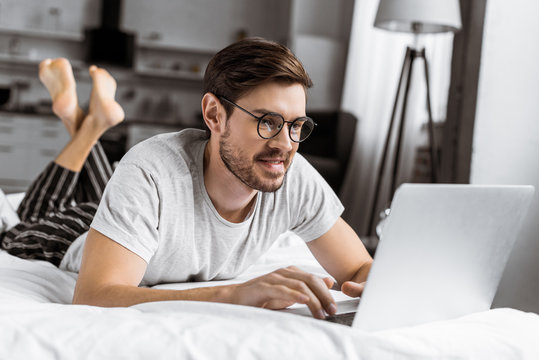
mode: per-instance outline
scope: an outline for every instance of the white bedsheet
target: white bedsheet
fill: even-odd
[[[158,302],[142,304],[129,308],[103,308],[88,306],[69,305],[76,280],[76,274],[62,271],[45,262],[20,260],[0,250],[0,359],[160,359],[303,359],[504,359],[539,359],[539,315],[509,309],[498,309],[471,315],[458,319],[381,332],[369,333],[343,326],[300,316],[244,306],[199,302]],[[286,265],[294,264],[306,270],[323,275],[323,271],[303,246],[275,247],[256,265],[235,281],[241,281]],[[228,282],[173,284],[158,286],[166,288],[180,288],[217,285]]]

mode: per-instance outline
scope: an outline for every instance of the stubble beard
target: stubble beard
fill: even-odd
[[[290,154],[283,155],[283,153],[277,150],[271,150],[255,155],[252,160],[242,153],[241,149],[234,149],[234,146],[228,141],[230,136],[230,130],[227,125],[225,132],[219,141],[219,153],[223,162],[229,171],[244,184],[253,189],[263,192],[274,192],[281,188],[284,181],[284,175],[267,173],[266,179],[256,175],[253,169],[258,159],[266,157],[277,157],[285,158],[285,175],[289,167],[290,161]]]

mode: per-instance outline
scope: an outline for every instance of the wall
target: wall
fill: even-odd
[[[539,220],[539,129],[539,48],[539,24],[536,20],[536,16],[539,12],[539,3],[535,0],[521,0],[516,3],[503,0],[488,0],[487,5],[483,43],[482,59],[474,135],[471,172],[471,184],[533,184],[536,188],[536,193],[523,229],[512,253],[494,302],[495,307],[511,307],[539,313]]]
[[[330,2],[323,0],[294,0],[291,4],[291,13],[289,41],[289,45],[309,73],[314,85],[309,91],[307,109],[312,111],[321,110],[339,110],[342,94],[343,84],[354,5],[354,0],[334,0]]]
[[[414,43],[413,35],[376,29],[373,25],[378,6],[379,0],[362,0],[355,3],[354,14],[342,101],[342,108],[356,115],[359,120],[349,167],[341,193],[341,198],[346,209],[343,216],[367,244],[376,239],[367,237],[369,220],[376,184],[376,178],[390,119],[406,47]],[[426,92],[423,63],[420,59],[415,63],[407,108],[402,155],[397,183],[419,181],[415,174],[416,148],[426,143],[425,123],[428,118],[426,107]],[[421,35],[421,44],[425,46],[429,64],[430,93],[434,120],[439,122],[445,120],[453,33]],[[389,196],[392,156],[388,157],[376,214],[376,222],[378,222],[378,213],[389,204]],[[393,137],[397,132],[396,126],[392,133]],[[401,90],[400,104],[402,102],[403,90]],[[391,148],[389,155],[395,153]],[[397,114],[397,123],[401,120]]]

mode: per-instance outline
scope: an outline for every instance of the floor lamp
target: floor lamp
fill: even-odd
[[[397,126],[395,122],[402,87],[404,87],[398,130],[394,147],[392,170],[390,181],[390,190],[389,197],[393,196],[396,189],[398,172],[403,142],[403,136],[405,125],[408,96],[411,83],[413,64],[416,59],[422,59],[424,64],[424,77],[426,85],[426,97],[428,116],[428,142],[430,157],[430,166],[431,182],[436,183],[438,179],[438,156],[436,152],[430,95],[428,60],[425,55],[425,48],[407,47],[403,62],[389,125],[375,183],[375,189],[368,227],[368,235],[374,235],[375,219],[383,181],[383,177],[386,166],[392,135],[393,128]],[[413,33],[417,43],[418,36],[423,33],[457,32],[460,28],[461,22],[459,0],[380,0],[374,26],[378,28],[391,31]]]

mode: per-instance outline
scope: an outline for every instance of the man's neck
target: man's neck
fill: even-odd
[[[217,149],[213,148],[211,140],[206,145],[204,152],[204,184],[207,192],[215,208],[222,217],[226,220],[235,223],[243,222],[250,212],[255,202],[256,196],[258,192],[244,184],[233,174],[226,168],[220,157]]]

